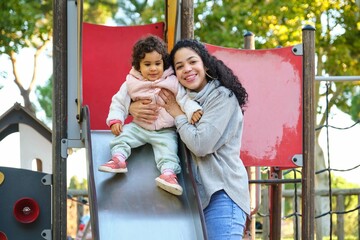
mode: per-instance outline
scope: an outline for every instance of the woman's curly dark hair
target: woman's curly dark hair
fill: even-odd
[[[166,70],[170,65],[168,59],[169,53],[168,55],[166,43],[160,38],[154,35],[150,35],[137,41],[133,47],[132,56],[132,66],[138,71],[140,71],[140,61],[144,58],[146,53],[150,53],[154,51],[158,52],[161,56],[162,54],[162,58],[164,65],[164,70]]]
[[[236,96],[240,106],[242,110],[248,100],[248,94],[245,89],[242,85],[238,78],[229,67],[224,64],[221,60],[210,54],[204,45],[198,41],[193,39],[185,39],[177,42],[173,48],[170,54],[169,58],[171,66],[175,69],[174,66],[174,56],[177,51],[182,48],[186,48],[190,49],[194,51],[199,55],[202,60],[207,74],[206,75],[207,81],[210,81],[214,79],[218,79],[222,85],[231,90]]]

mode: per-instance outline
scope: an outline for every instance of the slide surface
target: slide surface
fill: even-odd
[[[89,159],[89,192],[92,213],[91,215],[93,232],[95,239],[107,240],[118,239],[142,239],[153,240],[169,239],[173,240],[206,239],[206,235],[202,225],[203,220],[202,211],[200,211],[197,198],[188,172],[184,166],[181,174],[179,174],[179,182],[182,186],[184,191],[182,196],[175,196],[162,190],[156,186],[155,179],[160,174],[155,165],[154,157],[151,146],[147,145],[134,149],[128,161],[128,172],[124,174],[117,174],[98,172],[97,167],[110,159],[110,154],[109,143],[113,136],[110,131],[106,131],[96,130],[91,132],[90,140],[92,145],[87,148],[90,151],[88,155]],[[179,152],[183,165],[187,154],[184,148],[180,146]]]

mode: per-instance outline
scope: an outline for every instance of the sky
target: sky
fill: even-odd
[[[360,124],[357,124],[356,126],[347,130],[340,130],[329,128],[329,142],[327,143],[327,137],[325,128],[321,131],[320,138],[320,144],[327,159],[327,144],[329,145],[330,152],[331,168],[342,169],[351,168],[360,164]],[[10,80],[13,76],[10,76],[12,68],[10,62],[4,55],[0,56],[0,72],[9,71],[8,79],[0,78],[0,85],[4,85],[0,92],[0,116],[13,106],[15,102],[22,102],[22,98],[19,93],[17,86]],[[19,136],[18,132],[9,136],[0,142],[0,166],[8,166],[19,167],[19,152],[18,154]],[[73,176],[77,176],[80,180],[87,177],[85,154],[84,148],[76,151],[68,157],[67,170],[68,179]],[[22,70],[20,76],[30,82],[30,77],[32,74],[32,50],[27,50],[20,52],[21,56],[18,61],[19,66]],[[47,80],[52,74],[52,59],[48,56],[49,52],[44,52],[40,59],[40,70],[38,85],[44,85]],[[329,124],[338,127],[348,127],[354,124],[349,115],[346,114],[335,108],[330,115]],[[335,174],[345,178],[349,181],[360,184],[360,168],[349,172],[335,172]],[[32,97],[33,101],[37,101],[34,95]],[[42,113],[39,113],[38,116],[41,120]]]

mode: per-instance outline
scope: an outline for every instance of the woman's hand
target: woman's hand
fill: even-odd
[[[150,104],[152,100],[146,99],[142,99],[144,100],[138,100],[134,102],[131,103],[129,107],[129,111],[133,118],[138,121],[145,122],[143,123],[151,124],[157,119],[158,115],[158,109],[157,105],[154,104]]]
[[[176,101],[176,99],[173,93],[170,91],[166,89],[162,89],[159,93],[159,95],[162,99],[164,103],[160,105],[165,108],[168,113],[174,118],[180,115],[183,115],[184,113]]]

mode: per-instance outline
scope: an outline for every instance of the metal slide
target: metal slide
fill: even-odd
[[[128,172],[124,174],[117,174],[98,172],[97,167],[110,159],[109,143],[113,136],[110,131],[90,131],[88,126],[87,143],[89,191],[93,234],[95,240],[116,240],[120,239],[131,240],[159,240],[163,239],[170,240],[197,240],[206,239],[206,235],[203,229],[203,219],[202,212],[199,208],[198,200],[189,173],[184,165],[182,167],[183,171],[178,177],[184,191],[182,196],[175,196],[162,190],[156,186],[155,179],[160,174],[155,165],[154,157],[151,146],[147,145],[134,149],[128,161]],[[188,155],[185,149],[181,144],[179,154],[183,165]]]

